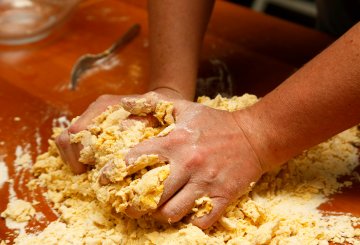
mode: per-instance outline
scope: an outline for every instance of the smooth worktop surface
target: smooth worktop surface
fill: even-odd
[[[13,184],[6,181],[0,189],[0,212],[6,208],[9,196],[15,193],[18,197],[29,201],[36,200],[42,202],[35,207],[47,215],[41,222],[30,222],[28,228],[36,226],[44,227],[48,221],[56,219],[56,215],[50,209],[41,194],[41,190],[29,192],[25,185],[30,175],[27,170],[15,171],[13,164],[16,148],[20,146],[24,148],[28,145],[33,159],[47,148],[47,140],[51,134],[52,119],[64,115],[70,118],[81,113],[89,103],[104,93],[128,94],[144,92],[148,80],[148,35],[146,5],[144,1],[108,0],[90,0],[82,2],[69,22],[48,38],[36,44],[12,47],[0,46],[0,160],[4,161],[8,167],[9,177],[14,180]],[[247,92],[262,96],[281,82],[319,52],[331,43],[333,39],[324,34],[221,1],[218,1],[205,40],[199,78],[219,77],[219,69],[223,69],[234,84],[234,94],[240,94]],[[99,53],[107,48],[134,23],[139,23],[142,29],[140,34],[110,62],[90,72],[81,80],[78,90],[70,91],[68,87],[71,68],[78,57],[86,53]],[[360,216],[360,197],[357,186],[340,194],[335,196],[333,202],[323,205],[323,209],[350,212]],[[0,218],[0,239],[12,239],[11,230],[6,228],[4,220]],[[222,64],[220,68],[212,61],[218,61]]]

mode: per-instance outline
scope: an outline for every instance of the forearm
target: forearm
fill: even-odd
[[[170,88],[181,93],[184,98],[192,100],[194,96],[195,91],[199,57],[203,38],[211,12],[214,0],[183,0],[179,1],[175,0],[158,1],[152,0],[149,4],[150,45],[150,65],[151,69],[149,90],[165,87]]]
[[[237,115],[240,123],[245,127],[245,131],[266,168],[280,164],[304,150],[360,122],[360,25],[359,23],[346,34],[288,79],[276,89],[267,95],[258,103],[244,112]]]

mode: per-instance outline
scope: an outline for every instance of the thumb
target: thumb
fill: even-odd
[[[160,162],[166,162],[169,160],[164,156],[161,145],[163,144],[163,138],[152,138],[152,139],[146,140],[140,143],[136,146],[126,155],[125,159],[127,175],[130,175],[148,166],[151,166]],[[110,183],[110,175],[112,174],[115,167],[112,163],[108,163],[102,168],[101,173],[99,177],[99,183],[102,185],[106,185]]]
[[[86,129],[89,124],[91,124],[93,119],[98,116],[103,112],[110,106],[113,105],[120,104],[122,97],[123,96],[113,95],[102,95],[86,109],[76,122],[72,124],[69,128],[69,132],[73,134],[81,131]]]

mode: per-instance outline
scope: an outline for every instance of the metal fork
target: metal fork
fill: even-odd
[[[77,86],[79,79],[84,72],[93,67],[97,61],[108,58],[110,56],[115,53],[122,48],[134,38],[139,32],[140,28],[140,24],[135,24],[109,48],[103,52],[98,54],[87,54],[80,57],[77,61],[73,67],[71,74],[70,89],[75,90]]]

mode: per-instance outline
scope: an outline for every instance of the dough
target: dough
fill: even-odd
[[[94,166],[89,175],[92,188],[98,200],[104,204],[110,204],[116,212],[125,213],[126,209],[130,206],[139,211],[148,211],[155,210],[160,199],[164,188],[163,183],[170,173],[169,165],[159,159],[157,155],[144,155],[135,160],[132,165],[126,166],[124,158],[129,149],[141,142],[145,140],[160,134],[164,136],[173,129],[174,119],[172,115],[173,107],[172,103],[166,102],[160,102],[156,105],[152,106],[143,99],[140,99],[127,102],[132,105],[132,115],[145,117],[149,115],[154,116],[158,121],[158,127],[148,127],[144,121],[132,120],[130,123],[125,121],[129,118],[130,113],[118,105],[109,107],[109,109],[95,119],[93,124],[88,127],[88,129],[71,136],[72,143],[80,143],[85,147],[80,153],[80,162]],[[101,185],[99,178],[103,178],[101,175],[105,176],[107,185]]]
[[[7,207],[5,211],[1,213],[1,217],[5,218],[9,218],[17,222],[26,222],[30,220],[35,214],[35,210],[32,205],[28,202],[20,199],[14,199],[8,203]]]
[[[162,162],[155,155],[145,156],[136,160],[134,166],[126,167],[124,157],[130,149],[140,142],[169,132],[175,126],[170,103],[163,102],[154,109],[152,105],[147,107],[146,114],[153,113],[160,123],[158,127],[147,127],[141,121],[122,127],[121,122],[128,118],[129,113],[119,106],[113,106],[95,120],[93,125],[86,130],[72,137],[73,142],[81,142],[85,145],[80,160],[93,168],[82,175],[74,175],[68,166],[61,161],[53,140],[50,140],[49,151],[38,157],[33,167],[33,172],[36,178],[29,183],[29,187],[38,185],[46,187],[46,196],[54,204],[54,208],[61,214],[58,220],[52,223],[43,231],[36,234],[23,234],[14,241],[18,244],[71,244],[75,242],[82,244],[259,244],[327,244],[333,242],[359,244],[359,230],[354,228],[359,222],[359,218],[346,214],[324,214],[316,208],[327,200],[327,196],[352,183],[338,178],[345,175],[355,175],[354,170],[358,165],[358,154],[355,145],[360,143],[357,128],[352,128],[305,152],[278,169],[263,176],[247,194],[232,203],[218,222],[210,228],[204,231],[191,224],[180,222],[172,224],[159,224],[146,215],[138,219],[131,219],[122,213],[130,204],[140,210],[151,210],[156,207],[163,190],[163,183],[171,170],[166,162]],[[245,95],[228,99],[219,96],[212,100],[206,97],[200,97],[198,102],[217,109],[234,111],[256,103],[257,99],[254,95]],[[195,213],[200,210],[204,215],[211,210],[212,204],[208,197],[203,197],[194,208]],[[99,174],[104,170],[110,181],[106,186],[99,186]],[[107,163],[110,168],[101,170]],[[55,135],[59,135],[59,129],[55,129]],[[138,110],[140,115],[144,110]]]

